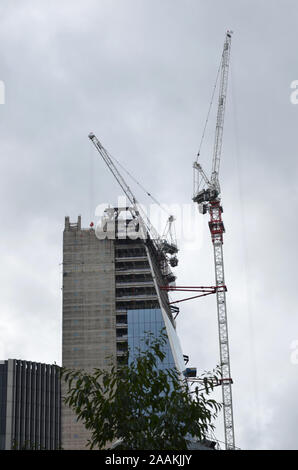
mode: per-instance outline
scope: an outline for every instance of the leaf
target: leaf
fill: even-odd
[[[212,421],[222,406],[208,396],[211,390],[212,381],[219,372],[215,370],[212,375],[206,372],[202,375],[202,380],[205,386],[203,392],[196,386],[194,392],[190,393],[189,385],[181,380],[179,372],[175,368],[163,370],[157,367],[158,361],[163,362],[165,358],[164,347],[167,340],[166,334],[162,331],[160,337],[156,338],[151,332],[145,336],[144,341],[148,349],[139,348],[138,354],[134,361],[118,369],[114,365],[104,369],[96,368],[93,372],[64,370],[63,375],[68,387],[65,399],[65,403],[75,411],[78,417],[91,432],[91,437],[88,443],[89,448],[95,448],[102,449],[117,439],[121,439],[120,449],[140,450],[147,449],[151,450],[170,449],[180,450],[187,448],[187,441],[186,436],[196,436],[200,438],[212,427]]]

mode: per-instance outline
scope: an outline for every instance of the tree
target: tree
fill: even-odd
[[[64,399],[65,403],[76,412],[78,420],[82,420],[86,428],[91,431],[91,438],[87,445],[92,449],[96,448],[102,449],[115,440],[121,440],[116,449],[143,450],[181,450],[186,449],[190,436],[203,439],[207,432],[215,427],[211,422],[216,417],[221,405],[208,396],[213,387],[213,377],[204,376],[204,388],[200,390],[198,386],[191,392],[186,381],[181,379],[181,374],[175,369],[163,369],[158,366],[164,361],[165,355],[163,348],[166,343],[166,336],[162,331],[159,339],[149,333],[144,339],[146,346],[145,350],[138,349],[138,355],[134,360],[118,368],[113,365],[108,370],[94,369],[94,373],[88,373],[83,370],[72,370],[62,369],[62,375],[67,384],[67,391]]]

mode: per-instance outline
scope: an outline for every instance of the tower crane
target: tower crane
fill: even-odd
[[[211,175],[209,179],[202,167],[198,162],[199,154],[197,160],[194,164],[195,184],[193,201],[199,205],[200,212],[204,214],[209,213],[209,226],[214,253],[215,273],[219,340],[222,393],[223,401],[224,429],[226,450],[235,448],[234,426],[232,396],[232,382],[230,368],[230,360],[226,300],[226,290],[224,274],[223,251],[223,234],[225,230],[222,218],[223,209],[221,203],[220,194],[219,173],[222,145],[228,78],[232,31],[227,31],[226,33],[220,67],[220,76],[219,95],[214,146]]]
[[[163,273],[166,281],[171,282],[175,280],[175,277],[170,270],[169,265],[174,267],[179,263],[176,255],[178,251],[177,245],[172,238],[168,241],[166,237],[167,234],[172,234],[172,225],[174,221],[174,217],[171,214],[168,219],[167,226],[168,228],[163,237],[160,236],[152,224],[149,218],[137,200],[131,189],[114,163],[112,157],[93,133],[91,132],[88,136],[101,156],[118,183],[124,192],[131,205],[129,209],[131,212],[133,217],[139,225],[139,232],[143,238],[146,238],[148,234],[159,255]],[[151,194],[146,191],[151,198]]]

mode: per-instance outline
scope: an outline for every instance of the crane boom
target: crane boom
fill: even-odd
[[[212,200],[214,200],[220,195],[219,172],[222,147],[224,122],[228,80],[229,64],[232,32],[227,30],[221,59],[219,92],[217,116],[215,134],[213,154],[211,176],[209,180],[201,165],[196,161],[193,166],[194,170],[194,194],[193,201],[204,205]],[[208,211],[206,206],[202,211],[204,214]],[[204,187],[201,190],[202,182]]]
[[[88,136],[101,156],[127,197],[131,204],[134,217],[139,221],[142,234],[145,238],[149,235],[153,243],[162,256],[161,257],[164,272],[168,275],[169,271],[168,264],[174,268],[178,263],[177,257],[175,256],[178,251],[176,243],[168,243],[166,239],[161,238],[159,234],[151,222],[145,211],[141,207],[132,191],[117,168],[108,152],[94,134],[91,132]],[[168,220],[169,226],[169,231],[174,220],[173,216],[170,216]]]
[[[211,177],[211,184],[220,194],[220,188],[218,179],[221,155],[223,135],[223,128],[224,124],[225,110],[227,90],[228,81],[229,63],[231,43],[231,32],[227,31],[222,55],[221,72],[218,106],[216,128],[215,137],[213,157]]]
[[[137,211],[137,202],[134,195],[130,189],[126,182],[117,168],[114,164],[106,149],[102,145],[101,143],[93,133],[90,133],[88,136],[100,154],[110,170],[121,187],[135,210]]]
[[[151,223],[148,217],[140,207],[138,202],[130,188],[113,162],[108,152],[94,134],[90,132],[89,137],[100,154],[108,167],[123,190],[128,199],[132,205],[135,215],[143,224],[143,227],[146,227],[152,238],[154,242],[160,245],[161,243],[159,235]]]

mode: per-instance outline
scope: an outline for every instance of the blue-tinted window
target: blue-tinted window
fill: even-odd
[[[152,333],[157,337],[159,336],[161,331],[165,326],[161,310],[159,309],[141,309],[137,310],[127,310],[128,332],[128,346],[130,351],[129,360],[133,361],[137,353],[137,347],[142,351],[146,350],[147,347],[144,341],[144,337],[146,337],[146,332]],[[164,345],[165,358],[161,364],[158,360],[158,367],[163,369],[176,367],[168,339],[165,346]]]

